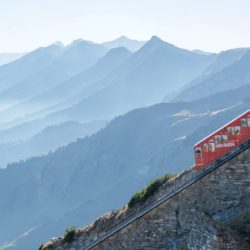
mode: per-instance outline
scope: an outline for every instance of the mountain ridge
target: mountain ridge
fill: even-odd
[[[56,105],[61,108],[68,102],[70,103],[68,104],[76,102],[78,93],[80,96],[81,91],[89,87],[97,81],[102,78],[107,74],[117,67],[132,54],[124,48],[116,48],[109,51],[102,57],[91,67],[85,70],[66,80],[54,87],[28,100],[11,107],[0,113],[3,118],[7,116],[9,120],[10,120],[16,117],[18,113],[23,114],[23,116],[28,112],[30,117],[34,113],[47,109],[52,108]],[[12,112],[14,114],[11,116]],[[30,107],[29,109],[26,107]]]
[[[100,45],[92,44],[90,45],[84,41],[76,44],[68,49],[54,44],[44,48],[40,48],[26,55],[20,59],[9,64],[0,67],[0,80],[1,78],[1,71],[9,71],[9,68],[13,70],[12,74],[16,77],[20,71],[19,65],[24,61],[27,65],[23,70],[22,75],[24,75],[21,79],[18,77],[15,82],[11,81],[11,86],[8,86],[8,82],[4,81],[1,83],[7,85],[0,93],[0,99],[2,103],[10,103],[7,107],[17,103],[21,101],[26,100],[37,94],[38,94],[68,79],[72,76],[92,65],[102,56],[106,53],[106,49]],[[39,65],[38,70],[34,72],[34,64],[33,60],[37,61],[37,57],[41,54],[43,67],[40,66],[41,62],[39,60]],[[52,60],[43,59],[43,56],[47,56],[48,53]],[[30,60],[33,63],[28,64]],[[32,74],[25,72],[33,72]]]
[[[124,113],[134,108],[150,105],[161,101],[164,96],[162,93],[166,93],[178,89],[178,85],[183,85],[183,78],[193,78],[201,73],[211,59],[210,57],[196,54],[186,50],[177,48],[173,45],[166,43],[162,40],[156,37],[152,37],[143,47],[136,52],[126,61],[110,75],[104,79],[102,84],[108,86],[94,94],[68,109],[59,112],[52,115],[57,119],[69,117],[74,120],[79,114],[79,110],[81,110],[81,114],[85,116],[87,121],[93,119],[108,119],[120,114]],[[102,103],[102,110],[100,115],[100,110],[95,103]],[[91,115],[86,109],[86,107],[91,107]],[[175,55],[175,61],[171,60]],[[175,85],[169,85],[175,81]],[[176,73],[172,72],[175,67]],[[178,70],[182,74],[177,74]],[[126,99],[131,101],[126,103]],[[153,84],[154,81],[158,87]],[[156,64],[151,62],[159,62]],[[110,117],[106,117],[108,113]],[[193,59],[193,66],[191,62]],[[150,72],[153,72],[152,76]]]
[[[200,79],[196,82],[192,83],[189,88],[187,86],[178,96],[177,94],[176,100],[188,100],[200,98],[213,94],[227,90],[236,88],[250,83],[250,78],[248,70],[250,63],[250,50],[245,50],[240,50],[240,54],[236,51],[236,58],[234,59],[222,66],[222,69],[217,69],[215,72]],[[235,55],[230,55],[234,57]],[[212,65],[210,68],[214,66]]]

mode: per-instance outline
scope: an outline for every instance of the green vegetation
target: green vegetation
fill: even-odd
[[[46,244],[44,243],[42,244],[41,244],[38,250],[42,250],[46,249],[50,250],[54,248],[53,247],[51,243],[50,244]]]
[[[42,243],[39,248],[39,250],[42,250],[44,246]]]
[[[158,178],[151,182],[148,186],[141,190],[135,193],[131,198],[128,204],[128,207],[131,208],[138,204],[144,203],[149,197],[156,193],[156,192],[163,184],[169,180],[172,176],[171,174],[167,174],[163,176],[159,178]]]
[[[64,234],[64,241],[68,243],[71,243],[74,239],[75,234],[76,232],[76,228],[74,227],[70,227],[72,228],[67,228]]]

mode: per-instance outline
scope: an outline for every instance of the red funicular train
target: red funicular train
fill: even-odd
[[[201,170],[207,166],[231,151],[233,149],[241,144],[246,141],[250,139],[250,110],[249,110],[224,126],[199,142],[194,146],[195,156],[195,166],[197,170]]]

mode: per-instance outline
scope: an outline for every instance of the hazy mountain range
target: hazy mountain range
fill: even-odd
[[[152,37],[146,44],[132,54],[125,48],[119,46],[119,41],[123,44],[124,38],[115,41],[113,47],[117,47],[108,51],[104,46],[82,40],[76,40],[66,47],[59,43],[55,43],[45,48],[40,48],[26,55],[17,61],[0,67],[0,74],[2,71],[2,77],[0,97],[0,112],[1,120],[0,125],[2,137],[0,142],[4,144],[8,143],[8,150],[12,149],[10,143],[17,143],[21,146],[22,142],[39,133],[48,126],[71,122],[89,123],[93,121],[104,120],[109,120],[116,116],[127,112],[133,109],[150,105],[161,102],[165,95],[183,86],[201,74],[206,67],[214,60],[215,55],[200,55],[174,46],[156,37]],[[25,159],[27,155],[19,154],[19,159],[15,157],[15,160]],[[5,166],[9,157],[5,157],[6,161],[0,165]],[[40,155],[39,150],[33,155]],[[53,149],[48,147],[48,151]]]
[[[1,107],[5,109],[18,103],[24,101],[44,92],[45,91],[54,87],[85,69],[93,65],[99,58],[105,54],[106,49],[100,45],[80,40],[78,40],[66,47],[62,47],[62,45],[54,44],[46,48],[41,48],[24,56],[20,59],[10,64],[5,65],[0,68],[0,77],[1,81],[0,88],[1,94],[0,92]]]
[[[142,48],[132,55],[126,61],[110,74],[97,83],[101,87],[100,90],[85,98],[76,104],[67,109],[63,110],[49,116],[63,121],[66,119],[77,119],[80,114],[88,121],[94,119],[110,119],[118,115],[126,112],[135,108],[151,105],[160,102],[166,94],[176,90],[195,78],[200,75],[207,65],[213,60],[212,56],[208,56],[198,55],[189,51],[178,48],[161,40],[156,37],[151,38]]]
[[[11,63],[0,66],[0,166],[4,167],[9,164],[8,168],[0,170],[0,250],[12,245],[12,249],[36,249],[40,243],[55,235],[62,234],[65,228],[72,225],[83,226],[104,212],[125,205],[131,194],[154,178],[167,172],[178,172],[193,164],[193,143],[250,107],[250,76],[248,71],[250,64],[250,49],[236,49],[222,52],[218,54],[181,49],[154,36],[148,41],[142,42],[122,37],[100,45],[89,41],[77,40],[67,46],[57,43],[36,50]]]
[[[235,89],[238,87],[243,86],[250,83],[250,73],[249,69],[250,61],[250,49],[242,49],[240,50],[235,50],[223,52],[219,54],[215,62],[207,68],[203,75],[191,83],[190,86],[186,86],[185,90],[181,91],[180,95],[177,96],[176,100],[189,100],[196,99],[218,93],[228,89]]]

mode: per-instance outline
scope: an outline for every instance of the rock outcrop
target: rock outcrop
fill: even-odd
[[[169,249],[173,250],[196,249],[216,249],[245,250],[250,249],[250,148],[213,172],[203,178],[184,191],[180,193],[171,199],[101,243],[93,249],[98,250],[123,249]],[[83,249],[87,244],[96,239],[109,229],[112,225],[128,215],[132,211],[126,207],[122,209],[109,213],[96,220],[93,224],[81,229],[77,229],[72,242],[67,242],[61,237],[50,241],[44,244],[41,249],[51,250],[53,249],[58,250],[67,249],[72,250]],[[154,199],[161,194],[174,187],[176,183],[191,176],[196,170],[192,169],[174,178],[162,186],[158,193],[153,197]],[[132,210],[139,209],[137,207]]]

